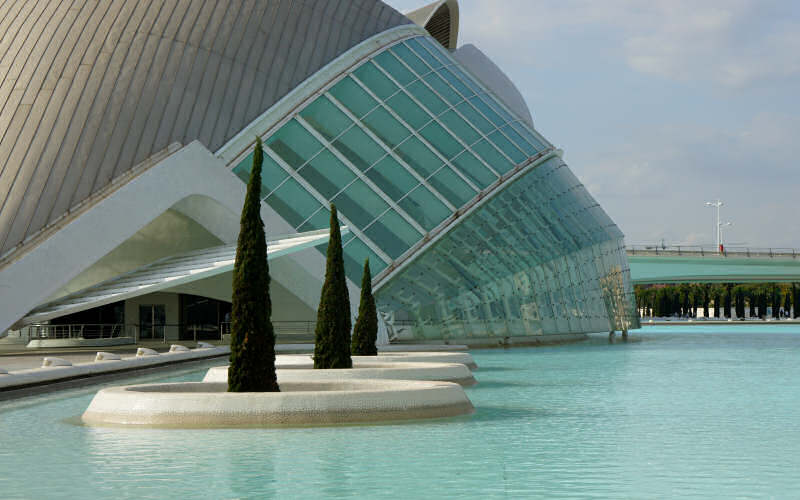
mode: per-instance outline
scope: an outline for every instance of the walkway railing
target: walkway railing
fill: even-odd
[[[709,256],[771,258],[790,258],[794,259],[800,256],[800,250],[792,248],[766,247],[749,247],[737,246],[725,247],[721,253],[717,247],[710,245],[663,245],[659,244],[647,245],[647,244],[626,245],[627,255],[652,255],[675,256]]]
[[[88,339],[96,339],[122,337],[125,336],[125,325],[119,323],[117,324],[38,324],[30,325],[28,331],[30,339],[75,339],[79,338]]]

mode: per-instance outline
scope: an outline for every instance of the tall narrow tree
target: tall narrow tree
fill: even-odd
[[[319,305],[315,333],[314,368],[328,369],[333,368],[352,368],[352,361],[350,351],[351,314],[349,296],[347,288],[339,223],[335,206],[331,203],[330,230],[330,237],[327,250],[326,272]]]
[[[364,264],[364,270],[362,275],[361,292],[358,316],[353,331],[351,346],[351,354],[365,356],[377,356],[377,346],[376,346],[378,327],[378,323],[376,307],[371,287],[371,274],[369,266],[369,260],[367,257]]]
[[[279,392],[275,368],[274,330],[271,321],[271,303],[269,293],[270,278],[267,257],[267,248],[263,222],[260,215],[261,174],[263,159],[263,151],[261,141],[257,139],[253,156],[253,165],[242,212],[233,275],[231,323],[231,345],[230,366],[228,372],[228,391],[233,392]]]

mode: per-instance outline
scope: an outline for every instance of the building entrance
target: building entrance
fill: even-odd
[[[163,304],[157,304],[153,305],[139,305],[139,339],[164,339],[166,323],[166,306]]]

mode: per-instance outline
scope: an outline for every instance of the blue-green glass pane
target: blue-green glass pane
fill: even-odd
[[[504,107],[491,96],[487,94],[482,95],[482,99],[497,113],[505,120],[508,122],[513,121],[517,119],[504,109]]]
[[[317,210],[322,205],[298,183],[293,179],[287,179],[285,183],[267,198],[266,201],[271,207],[293,227],[297,227]]]
[[[424,79],[435,91],[452,105],[456,104],[463,101],[463,98],[438,75],[434,73],[432,73],[424,77]]]
[[[365,244],[359,238],[355,238],[343,248],[343,252],[346,275],[356,284],[360,284],[362,280],[363,267],[365,259],[369,257],[369,265],[371,274],[373,278],[387,267],[386,263]]]
[[[377,105],[377,102],[351,78],[348,77],[343,79],[330,89],[330,93],[346,107],[351,112],[357,117],[362,117]]]
[[[483,91],[470,75],[463,71],[457,66],[453,66],[449,68],[456,76],[460,78],[462,82],[466,85],[475,93],[479,93],[483,92]]]
[[[450,107],[447,104],[435,94],[421,81],[416,81],[407,87],[408,92],[424,105],[429,110],[436,116]]]
[[[412,137],[399,146],[396,151],[399,156],[422,177],[427,177],[437,170],[444,162],[437,156],[423,143],[417,137]]]
[[[380,107],[363,119],[363,123],[377,136],[385,143],[391,147],[395,147],[407,137],[410,135],[410,131],[399,122],[384,108]]]
[[[430,72],[430,68],[406,46],[401,43],[392,47],[392,52],[396,55],[412,69],[418,75],[424,75]]]
[[[355,178],[355,174],[345,165],[329,151],[325,150],[308,163],[305,167],[299,170],[299,174],[321,194],[327,199],[331,199],[348,184]]]
[[[466,144],[472,144],[481,138],[481,136],[474,128],[458,115],[455,111],[451,110],[440,116],[440,119],[445,126]]]
[[[517,164],[522,163],[527,157],[523,152],[516,147],[499,131],[499,130],[489,135],[489,139],[500,149],[507,155]]]
[[[487,118],[497,126],[501,126],[505,124],[505,120],[496,113],[484,102],[477,96],[476,96],[469,99],[469,102],[477,109]]]
[[[450,69],[446,68],[439,69],[439,74],[453,87],[465,97],[470,97],[475,94],[472,90],[459,79]]]
[[[359,80],[377,96],[381,99],[384,100],[396,92],[399,88],[387,77],[371,62],[366,62],[353,72]]]
[[[374,223],[365,231],[365,235],[393,259],[397,258],[401,255],[420,239],[422,235],[402,217],[393,210],[391,210]]]
[[[288,175],[285,170],[281,167],[271,158],[265,154],[262,169],[261,198],[265,197],[283,181]],[[253,153],[249,153],[233,170],[234,172],[245,184],[249,183],[253,160]]]
[[[529,156],[535,155],[539,151],[527,141],[515,130],[509,125],[499,129]]]
[[[432,123],[421,129],[420,134],[447,159],[452,158],[465,148],[451,136],[442,126],[437,123]]]
[[[404,92],[400,92],[388,100],[386,104],[408,124],[415,130],[417,130],[432,120],[431,116],[420,107],[409,97]]]
[[[437,59],[430,53],[419,43],[419,39],[413,38],[415,39],[410,39],[405,42],[414,52],[428,64],[431,68],[436,69],[443,66],[442,62]]]
[[[352,125],[352,121],[325,97],[321,96],[300,112],[301,117],[307,121],[315,130],[328,140],[331,140]]]
[[[488,164],[496,171],[502,175],[513,168],[513,164],[494,147],[490,142],[484,139],[470,147]]]
[[[364,132],[358,127],[353,127],[335,141],[332,145],[355,166],[363,171],[370,167],[376,161],[380,158],[385,155],[385,150],[381,147]]]
[[[465,102],[455,107],[472,125],[476,126],[479,130],[485,134],[489,133],[496,129],[496,126],[494,125],[485,118],[468,102]]]
[[[455,63],[449,56],[445,54],[443,47],[437,42],[433,39],[429,37],[421,37],[414,40],[418,41],[422,45],[435,57],[444,65],[449,65]]]
[[[416,79],[416,76],[405,66],[389,51],[385,51],[374,58],[374,61],[392,76],[400,85],[404,86],[410,83]]]
[[[533,134],[526,126],[519,122],[514,122],[516,123],[512,123],[512,127],[520,134],[539,151],[546,149],[545,142],[541,139]]]
[[[275,133],[266,140],[265,144],[286,162],[291,167],[297,169],[314,155],[322,149],[322,144],[313,137],[306,129],[295,120],[291,120]]]
[[[436,227],[447,217],[451,214],[450,210],[424,186],[419,186],[413,191],[399,202],[400,207],[419,224],[429,231]]]
[[[329,228],[330,216],[330,212],[326,207],[322,207],[297,229],[298,232],[304,232]]]
[[[466,151],[451,161],[455,166],[475,184],[482,188],[486,187],[498,179],[491,171],[489,171],[470,151]]]
[[[359,228],[365,227],[388,208],[388,204],[362,181],[358,180],[341,193],[333,200],[338,210],[354,224]]]
[[[391,198],[396,201],[407,193],[417,185],[419,184],[418,180],[393,158],[391,156],[387,156],[366,173],[366,174],[379,188]]]
[[[464,205],[474,197],[476,193],[472,188],[448,167],[445,167],[427,181],[452,204],[456,207],[460,207]]]

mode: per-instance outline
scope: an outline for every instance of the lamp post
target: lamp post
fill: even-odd
[[[718,199],[714,202],[706,202],[705,205],[716,208],[716,246],[718,253],[722,253],[721,232],[721,227],[726,226],[730,226],[733,224],[730,222],[721,223],[720,218],[720,207],[725,204],[720,200]]]

